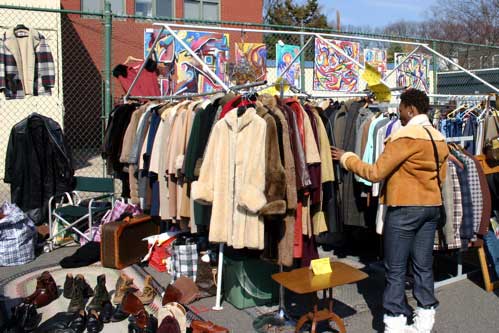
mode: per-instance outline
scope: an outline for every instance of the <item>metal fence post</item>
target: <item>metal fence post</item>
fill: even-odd
[[[104,72],[105,94],[104,116],[107,118],[111,112],[112,106],[111,81],[111,58],[112,36],[112,15],[111,6],[110,2],[106,1],[105,2],[104,19],[105,35]]]
[[[432,57],[433,69],[433,94],[438,94],[438,69],[437,58],[435,54],[433,53]],[[434,41],[432,41],[432,48],[435,50],[437,50],[437,43],[434,39]]]
[[[300,83],[301,87],[299,88],[303,91],[305,91],[306,87],[305,76],[305,70],[306,72],[305,66],[306,56],[306,52],[302,52],[304,53],[300,56],[300,78],[301,76]],[[301,36],[300,34],[300,49],[303,49],[305,42],[303,33]],[[301,30],[304,31],[304,27],[303,20],[301,22]]]
[[[111,3],[107,0],[104,3],[104,17],[103,15],[104,23],[104,68],[103,72],[104,74],[104,104],[102,118],[102,139],[101,143],[103,143],[104,137],[104,132],[106,127],[107,121],[111,112],[112,106],[111,81],[111,58],[112,36],[112,14]],[[104,161],[103,168],[103,176],[105,176],[106,165],[106,161]]]

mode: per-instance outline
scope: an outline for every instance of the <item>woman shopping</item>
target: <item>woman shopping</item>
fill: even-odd
[[[384,181],[384,186],[379,201],[387,207],[383,233],[385,277],[386,283],[383,298],[385,332],[395,333],[414,332],[431,332],[434,323],[435,309],[439,303],[434,295],[433,262],[433,247],[436,229],[440,219],[440,207],[442,203],[440,184],[444,182],[446,175],[447,158],[449,153],[444,136],[432,127],[427,114],[429,107],[429,99],[424,92],[414,89],[408,89],[401,94],[399,109],[402,128],[387,138],[384,150],[374,165],[365,163],[355,154],[332,146],[331,151],[333,159],[339,160],[342,167],[372,182]],[[414,317],[414,324],[407,327],[407,315],[411,312],[405,298],[405,278],[409,257],[414,271],[414,296],[418,304]]]

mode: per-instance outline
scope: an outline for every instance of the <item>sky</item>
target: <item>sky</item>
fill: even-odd
[[[331,17],[334,21],[336,17],[336,10],[340,10],[341,24],[344,25],[381,27],[399,20],[414,21],[421,21],[427,18],[425,12],[438,0],[345,0],[318,0],[322,7],[323,11],[327,16],[329,21]]]

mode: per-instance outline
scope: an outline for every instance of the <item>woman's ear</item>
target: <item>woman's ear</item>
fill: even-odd
[[[419,113],[418,109],[413,105],[411,105],[411,113],[414,115],[418,115]]]

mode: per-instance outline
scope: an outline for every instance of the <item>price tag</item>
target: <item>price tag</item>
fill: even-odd
[[[312,260],[310,266],[315,276],[316,275],[320,275],[327,274],[332,272],[331,266],[329,258],[322,258],[318,259]]]

